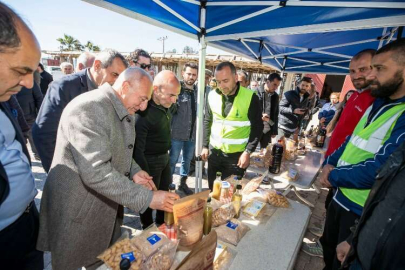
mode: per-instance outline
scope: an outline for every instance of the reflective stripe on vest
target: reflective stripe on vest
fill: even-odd
[[[368,159],[374,158],[374,156],[384,144],[387,139],[391,136],[391,133],[398,119],[405,110],[405,103],[401,103],[393,107],[372,121],[368,126],[364,128],[372,108],[372,105],[368,108],[356,127],[349,142],[348,143],[341,157],[338,162],[338,167],[357,164]],[[346,197],[353,202],[363,207],[371,189],[339,188]]]
[[[248,118],[248,112],[252,97],[254,92],[241,86],[240,87],[238,93],[234,100],[231,110],[226,117],[222,117],[222,96],[215,91],[209,92],[208,100],[213,116],[213,120],[211,128],[210,144],[215,148],[219,149],[225,153],[232,153],[241,152],[245,150],[250,134],[251,124]]]

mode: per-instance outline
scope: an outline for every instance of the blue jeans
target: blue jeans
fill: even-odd
[[[180,152],[182,152],[182,158],[180,172],[180,176],[188,176],[189,171],[190,167],[190,163],[193,157],[195,148],[195,142],[191,140],[187,141],[173,140],[172,138],[171,142],[170,157],[170,162],[171,174],[173,175],[174,173],[176,164],[180,155]]]

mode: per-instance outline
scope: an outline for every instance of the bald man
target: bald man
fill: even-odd
[[[21,91],[22,87],[33,88],[33,73],[36,69],[40,58],[40,47],[35,36],[19,16],[4,4],[0,2],[0,126],[0,264],[2,269],[31,269],[36,270],[43,269],[43,253],[36,250],[37,234],[39,225],[38,212],[34,200],[37,193],[34,177],[32,173],[30,159],[22,133],[6,102],[14,95]]]
[[[62,113],[53,161],[44,189],[41,202],[40,225],[38,249],[52,252],[52,269],[76,269],[84,266],[88,269],[95,269],[102,264],[96,257],[120,237],[123,218],[123,205],[139,213],[143,213],[148,207],[171,212],[177,195],[163,191],[151,191],[156,188],[151,178],[132,158],[135,139],[134,116],[135,112],[145,110],[152,93],[152,80],[147,72],[139,68],[129,68],[124,71],[113,85],[105,84],[95,91],[83,94],[70,102]]]
[[[134,158],[141,168],[147,172],[153,177],[153,182],[159,190],[167,191],[171,180],[170,158],[168,153],[171,145],[171,124],[172,116],[170,112],[170,107],[175,103],[180,92],[180,83],[173,72],[166,70],[157,74],[153,83],[153,91],[152,98],[149,102],[147,109],[137,115],[136,124],[136,140],[135,145]],[[142,225],[145,229],[153,223],[152,209],[148,208],[141,216]],[[164,211],[157,211],[155,224],[162,224],[164,221]]]

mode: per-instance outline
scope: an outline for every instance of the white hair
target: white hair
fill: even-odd
[[[113,88],[115,89],[121,87],[121,86],[125,80],[126,81],[130,83],[130,84],[134,86],[140,82],[145,78],[149,80],[152,85],[153,81],[150,75],[144,70],[140,68],[136,67],[129,67],[121,73],[114,84]]]
[[[111,49],[107,49],[97,54],[96,59],[97,61],[98,59],[101,63],[102,68],[104,68],[104,69],[112,65],[113,62],[115,58],[117,58],[121,59],[125,67],[128,67],[128,63],[122,54],[121,55],[118,51]]]
[[[63,69],[67,66],[71,66],[73,69],[73,65],[71,63],[67,62],[63,62],[60,64],[60,68]]]
[[[84,68],[91,68],[93,61],[94,63],[95,55],[89,52],[83,52],[77,59],[77,65],[78,67],[80,63],[81,64],[85,67]],[[91,59],[91,64],[89,63],[90,61]],[[91,65],[88,65],[89,64]]]

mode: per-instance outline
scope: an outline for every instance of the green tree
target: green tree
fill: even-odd
[[[88,51],[92,52],[96,52],[100,51],[100,47],[96,45],[94,45],[91,41],[87,41],[86,45],[84,46]]]
[[[185,46],[183,49],[183,53],[191,54],[195,54],[198,52],[196,51],[190,46]]]
[[[79,40],[78,40],[72,36],[66,34],[65,33],[63,38],[58,38],[57,41],[60,42],[61,46],[61,50],[65,51],[82,50],[83,48]]]

